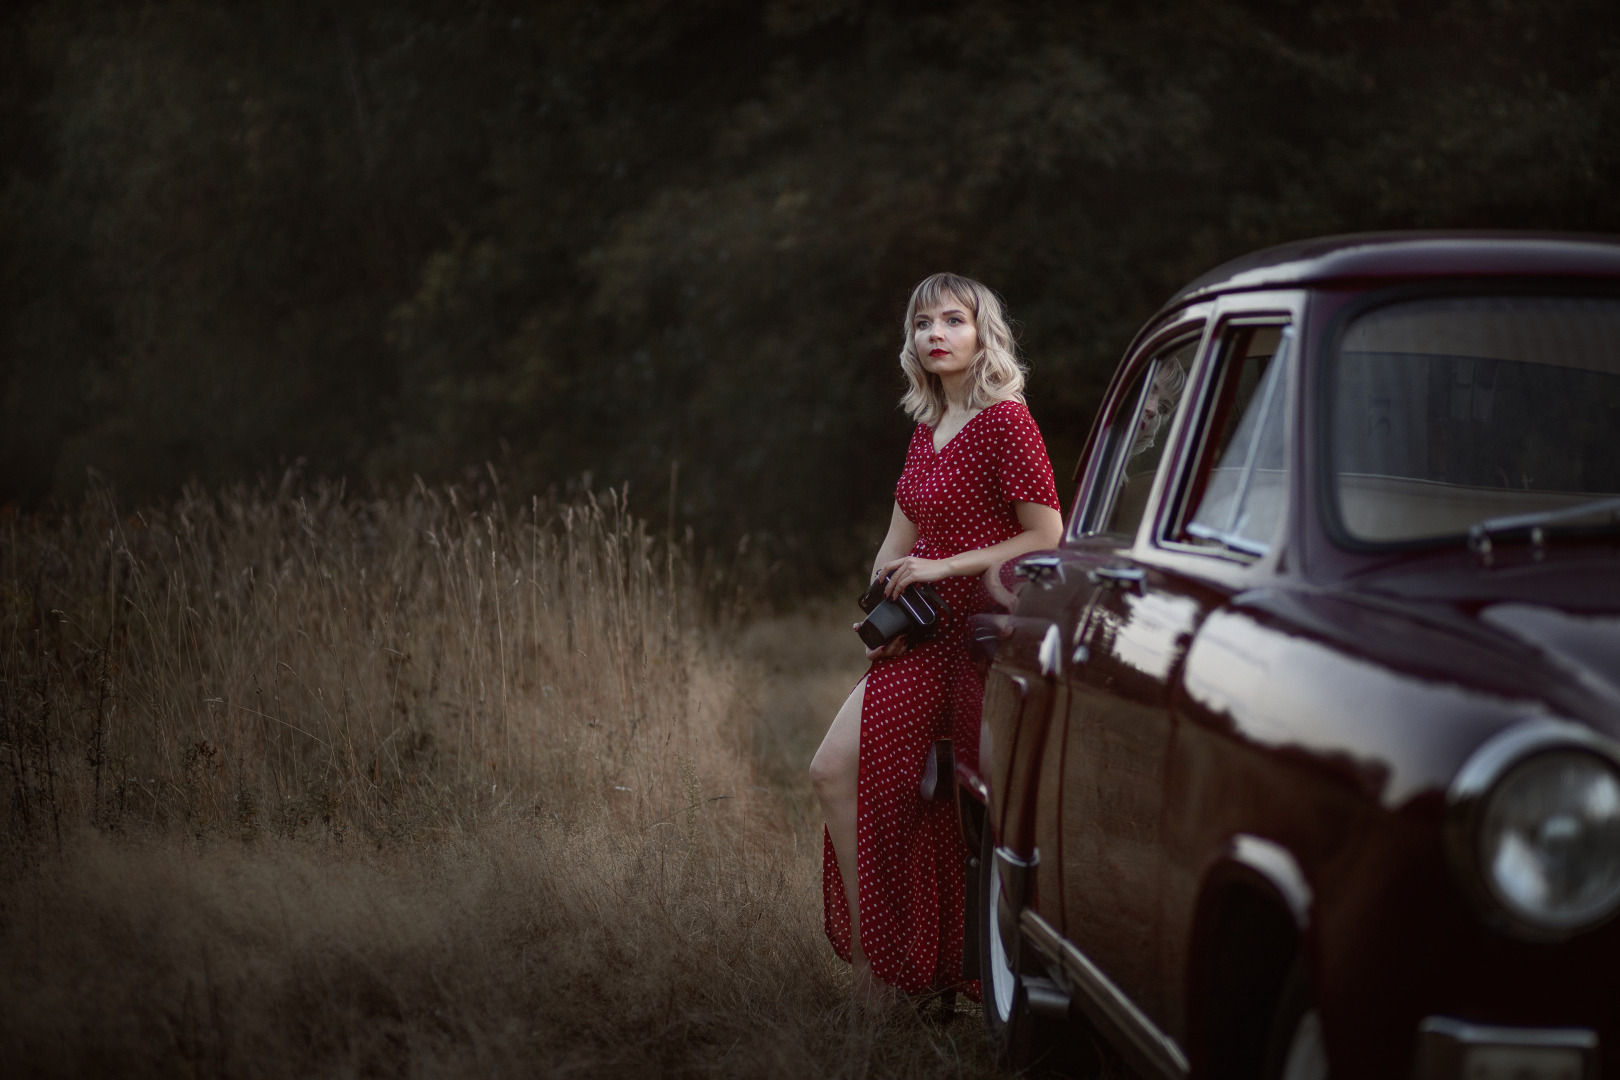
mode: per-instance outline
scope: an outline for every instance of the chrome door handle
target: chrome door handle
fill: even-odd
[[[1013,566],[1016,575],[1029,581],[1038,582],[1049,588],[1053,580],[1062,581],[1062,567],[1060,555],[1036,555],[1023,557]]]
[[[1140,591],[1145,580],[1145,572],[1142,568],[1132,567],[1102,566],[1087,571],[1087,578],[1091,583],[1105,587],[1132,589]]]

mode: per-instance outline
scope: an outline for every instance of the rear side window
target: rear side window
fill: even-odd
[[[1340,342],[1332,382],[1333,482],[1341,522],[1352,539],[1367,542],[1402,542],[1463,535],[1475,524],[1520,515],[1555,512],[1620,492],[1620,299],[1544,296],[1466,296],[1416,300],[1379,307],[1352,321]]]
[[[1171,344],[1140,370],[1110,421],[1105,452],[1106,463],[1086,517],[1083,532],[1134,536],[1145,512],[1148,496],[1162,463],[1170,430],[1181,405],[1189,369],[1198,345],[1197,336]]]

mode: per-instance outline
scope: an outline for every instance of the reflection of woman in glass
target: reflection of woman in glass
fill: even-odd
[[[937,637],[911,648],[903,639],[867,653],[873,664],[836,716],[810,768],[825,819],[824,906],[825,929],[838,955],[853,963],[856,999],[866,1004],[885,995],[885,985],[913,993],[960,986],[965,852],[950,802],[923,800],[918,784],[933,741],[953,737],[959,759],[976,760],[982,686],[966,652],[965,619],[994,605],[980,575],[1023,553],[1057,545],[1062,528],[1052,470],[1038,429],[1022,399],[1023,373],[1000,302],[988,288],[970,279],[940,273],[919,284],[909,302],[900,365],[911,387],[902,402],[916,424],[887,533],[872,572],[887,577],[890,597],[914,583],[932,582],[951,610]]]
[[[1131,451],[1131,457],[1135,458],[1155,445],[1156,438],[1161,428],[1173,414],[1185,387],[1186,375],[1179,365],[1171,360],[1160,363],[1149,386],[1140,417],[1137,435]]]
[[[1134,533],[1140,522],[1162,451],[1157,445],[1157,438],[1174,414],[1185,388],[1186,374],[1177,362],[1167,359],[1158,364],[1148,385],[1139,415],[1136,433],[1115,498],[1106,531],[1114,533]]]

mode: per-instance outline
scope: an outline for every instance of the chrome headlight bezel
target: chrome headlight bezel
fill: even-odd
[[[1620,913],[1620,893],[1603,910],[1577,922],[1553,923],[1535,920],[1498,895],[1489,868],[1481,863],[1480,838],[1487,807],[1499,784],[1520,766],[1545,754],[1568,752],[1590,755],[1609,767],[1620,779],[1620,744],[1582,724],[1539,716],[1504,728],[1474,751],[1457,774],[1447,793],[1448,810],[1444,834],[1447,854],[1455,875],[1478,914],[1487,924],[1515,938],[1535,942],[1561,941],[1597,927]]]

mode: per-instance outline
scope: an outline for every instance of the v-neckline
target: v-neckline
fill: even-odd
[[[979,410],[969,417],[959,429],[942,445],[936,448],[934,444],[934,429],[929,429],[928,445],[934,456],[939,456],[978,418],[1002,402],[997,401]]]

